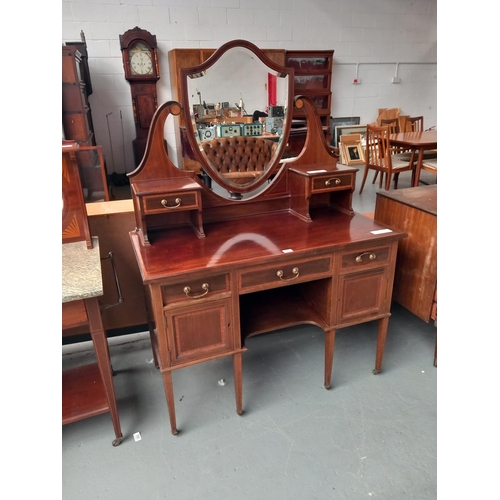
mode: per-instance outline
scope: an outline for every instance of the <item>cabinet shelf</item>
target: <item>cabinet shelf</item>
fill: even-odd
[[[63,394],[62,403],[62,421],[63,425],[71,423],[110,411],[105,389],[99,370],[98,364],[95,363],[87,365],[81,366],[63,371],[62,376],[62,390]]]
[[[326,318],[312,304],[307,301],[306,290],[310,290],[311,284],[315,287],[328,287],[328,280],[318,280],[314,282],[288,286],[281,288],[252,293],[240,296],[241,329],[242,345],[248,337],[276,330],[302,324],[314,324],[323,329],[328,329]]]
[[[331,79],[333,56],[334,51],[317,51],[299,50],[299,51],[286,51],[286,65],[294,68],[294,96],[304,95],[310,97],[313,101],[316,107],[316,111],[320,115],[322,125],[326,128],[325,135],[327,142],[331,143],[330,119],[331,109]],[[305,116],[304,109],[294,109],[293,114],[293,118],[300,118]]]

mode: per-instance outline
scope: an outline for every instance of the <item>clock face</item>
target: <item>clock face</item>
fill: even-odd
[[[130,50],[129,55],[130,67],[132,75],[154,75],[153,66],[152,52],[144,43],[138,43]]]

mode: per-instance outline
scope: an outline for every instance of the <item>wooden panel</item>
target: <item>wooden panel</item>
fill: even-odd
[[[89,223],[92,234],[99,237],[99,243],[102,258],[106,258],[101,264],[103,279],[103,286],[104,294],[100,299],[103,305],[102,312],[103,322],[106,330],[132,327],[147,324],[147,318],[144,291],[141,275],[130,242],[129,232],[135,229],[135,217],[133,211],[104,215],[89,216]],[[123,299],[123,303],[118,303],[119,297],[110,260],[107,256],[109,252],[113,253],[118,277]],[[113,204],[119,202],[109,202],[106,206]],[[106,307],[114,304],[118,304],[113,307]]]
[[[339,297],[341,297],[339,304],[339,324],[346,323],[354,320],[359,321],[363,319],[368,320],[370,317],[377,316],[385,312],[386,307],[385,300],[385,292],[387,284],[386,267],[365,272],[348,274],[341,277],[339,283]]]
[[[195,305],[177,310],[167,315],[167,333],[172,365],[195,361],[226,352],[230,352],[233,348],[233,340],[230,334],[231,312],[230,300],[209,301],[203,300]]]

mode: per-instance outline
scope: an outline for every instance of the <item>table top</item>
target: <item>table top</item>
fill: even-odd
[[[385,197],[428,213],[437,216],[437,185],[429,185],[427,186],[422,186],[399,189],[388,192],[377,192],[377,197],[380,196]]]
[[[85,241],[62,244],[62,302],[69,302],[103,295],[103,289],[99,245],[97,237],[92,237],[92,241],[93,245],[92,249],[88,249]]]
[[[386,226],[360,214],[348,215],[326,208],[311,213],[312,222],[307,223],[292,214],[283,212],[204,224],[205,238],[198,239],[191,227],[181,227],[150,234],[151,246],[141,246],[138,234],[132,231],[130,235],[144,283],[150,284],[166,278],[172,278],[195,272],[219,272],[242,266],[266,264],[275,260],[280,261],[284,258],[305,257],[364,243],[368,245],[402,238],[406,234],[392,231],[376,232],[382,230],[388,230]]]
[[[437,147],[437,130],[428,130],[430,131],[414,132],[403,132],[395,134],[390,134],[390,140],[391,144],[414,147],[419,146],[424,146],[429,148],[433,148]]]

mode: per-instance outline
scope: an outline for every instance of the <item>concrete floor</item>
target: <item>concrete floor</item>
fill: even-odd
[[[392,499],[428,500],[437,498],[437,370],[433,365],[436,326],[425,323],[397,304],[393,304],[382,371],[379,375],[373,375],[377,329],[376,321],[337,331],[331,390],[323,388],[324,332],[317,327],[304,325],[250,338],[243,359],[243,416],[236,415],[231,357],[178,370],[173,373],[178,429],[178,436],[171,435],[161,374],[153,365],[149,337],[146,333],[110,339],[110,348],[118,406],[124,440],[117,448],[111,445],[114,435],[109,413],[62,427],[62,491],[64,500],[115,499],[233,500]],[[63,348],[63,367],[93,360],[93,353],[87,344]],[[354,194],[354,210],[362,213],[374,211],[376,186],[372,185],[370,173],[363,195]],[[399,188],[409,187],[409,177],[402,173]],[[436,182],[435,176],[423,177],[426,182]],[[357,191],[361,182],[362,168],[357,178]],[[134,433],[140,433],[141,440],[134,440]]]

